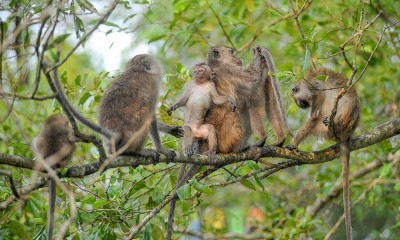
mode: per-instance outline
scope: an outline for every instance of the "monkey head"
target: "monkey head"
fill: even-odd
[[[130,59],[126,65],[125,70],[125,71],[130,72],[141,72],[150,74],[155,75],[162,75],[162,67],[160,63],[155,57],[145,54],[139,54]]]
[[[316,100],[316,96],[321,92],[323,87],[323,83],[318,81],[314,79],[310,80],[304,79],[302,81],[293,88],[292,89],[292,95],[296,103],[300,108],[305,109],[309,108],[309,107],[314,105],[314,101]]]
[[[234,49],[230,47],[222,46],[218,46],[220,47],[211,47],[207,55],[207,64],[210,66],[214,66],[218,64],[225,64],[242,66],[242,61],[238,58],[234,56]]]
[[[69,122],[67,118],[62,115],[56,114],[51,116],[45,121],[44,128],[48,129],[52,127],[52,126],[59,127],[64,127],[67,129],[69,129]]]
[[[215,79],[215,74],[209,66],[205,64],[199,64],[195,66],[192,75],[193,79],[198,83],[201,83],[199,84],[209,81],[213,81],[214,77]]]

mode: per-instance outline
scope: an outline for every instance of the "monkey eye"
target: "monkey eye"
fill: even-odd
[[[297,86],[295,86],[292,90],[293,93],[296,93],[301,89]]]

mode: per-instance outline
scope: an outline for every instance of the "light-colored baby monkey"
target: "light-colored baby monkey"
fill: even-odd
[[[194,139],[203,139],[207,140],[210,149],[203,154],[210,156],[211,160],[215,160],[215,156],[217,145],[217,140],[214,126],[210,124],[204,124],[204,119],[207,112],[212,105],[212,104],[221,105],[228,102],[232,105],[232,109],[235,110],[236,106],[235,100],[231,97],[223,96],[219,95],[217,91],[213,80],[215,76],[210,67],[204,64],[199,64],[195,66],[193,73],[193,80],[186,84],[182,95],[175,104],[168,109],[167,113],[171,115],[173,111],[181,107],[185,107],[184,116],[184,124],[183,128],[184,132],[183,149],[188,156],[195,154],[195,148],[193,144]]]

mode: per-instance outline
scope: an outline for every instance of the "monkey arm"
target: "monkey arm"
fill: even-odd
[[[312,117],[308,119],[304,125],[297,131],[288,148],[292,149],[296,149],[298,146],[304,139],[305,138],[312,133],[313,133],[313,129],[316,125],[317,123],[320,119],[317,115],[316,117]]]
[[[185,85],[184,90],[182,96],[178,99],[176,103],[167,110],[167,114],[170,115],[173,113],[171,112],[181,107],[185,106],[189,98],[193,92],[192,89],[193,82],[191,81]]]
[[[176,155],[176,154],[174,151],[164,148],[161,142],[160,136],[158,130],[157,118],[156,120],[155,116],[150,127],[150,133],[152,141],[158,152],[159,152],[167,156],[168,160],[172,160]]]

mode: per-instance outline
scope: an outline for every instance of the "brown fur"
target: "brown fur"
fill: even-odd
[[[302,140],[311,134],[324,137],[324,138],[338,141],[341,145],[342,155],[343,194],[346,229],[346,233],[347,239],[352,239],[351,224],[349,186],[350,137],[354,132],[360,120],[360,101],[354,88],[349,89],[339,100],[337,108],[337,112],[334,118],[333,132],[330,131],[329,124],[331,114],[334,107],[334,101],[342,89],[339,87],[346,87],[347,79],[340,74],[326,69],[316,71],[312,71],[296,86],[292,89],[294,98],[297,104],[301,108],[306,108],[311,107],[311,113],[309,118],[305,124],[299,129],[288,148],[295,150]],[[327,76],[324,81],[320,81],[315,78],[321,75]]]
[[[34,140],[32,145],[36,153],[40,155],[43,159],[47,160],[51,159],[53,161],[48,164],[54,169],[65,167],[70,159],[75,148],[73,131],[69,124],[69,122],[67,118],[61,115],[51,115],[46,121],[38,137]],[[54,223],[54,216],[56,192],[54,179],[50,179],[49,184],[49,202],[48,225],[47,239],[52,239]]]
[[[128,147],[127,151],[145,156],[149,156],[154,159],[158,159],[158,153],[149,149],[144,149],[144,144],[150,131],[153,142],[158,151],[166,155],[171,159],[175,154],[174,152],[166,149],[162,146],[157,127],[157,121],[155,115],[155,108],[158,100],[160,84],[162,75],[162,68],[160,63],[154,57],[143,54],[134,57],[128,62],[123,73],[111,83],[101,101],[98,118],[101,127],[106,129],[117,135],[116,146],[117,149],[126,144],[131,137],[143,127],[145,128],[140,135],[133,140]],[[147,120],[151,118],[151,125],[144,126]]]
[[[258,46],[253,48],[253,58],[251,63],[246,67],[242,67],[242,61],[233,55],[232,49],[227,47],[220,46],[210,48],[207,58],[207,64],[212,68],[216,75],[216,86],[219,93],[225,95],[234,96],[237,100],[239,114],[233,114],[220,107],[211,108],[204,121],[215,126],[219,143],[217,152],[226,153],[234,151],[238,151],[240,146],[245,149],[249,138],[252,132],[257,133],[259,139],[255,146],[264,146],[266,138],[266,133],[263,126],[263,120],[265,113],[270,119],[277,138],[275,145],[282,145],[285,139],[284,133],[283,129],[287,126],[283,110],[279,93],[274,92],[279,91],[276,86],[276,80],[266,75],[266,69],[273,73],[276,70],[267,68],[274,65],[267,64],[273,60],[264,57],[272,57],[263,53],[266,51]],[[273,84],[274,88],[270,88]]]

